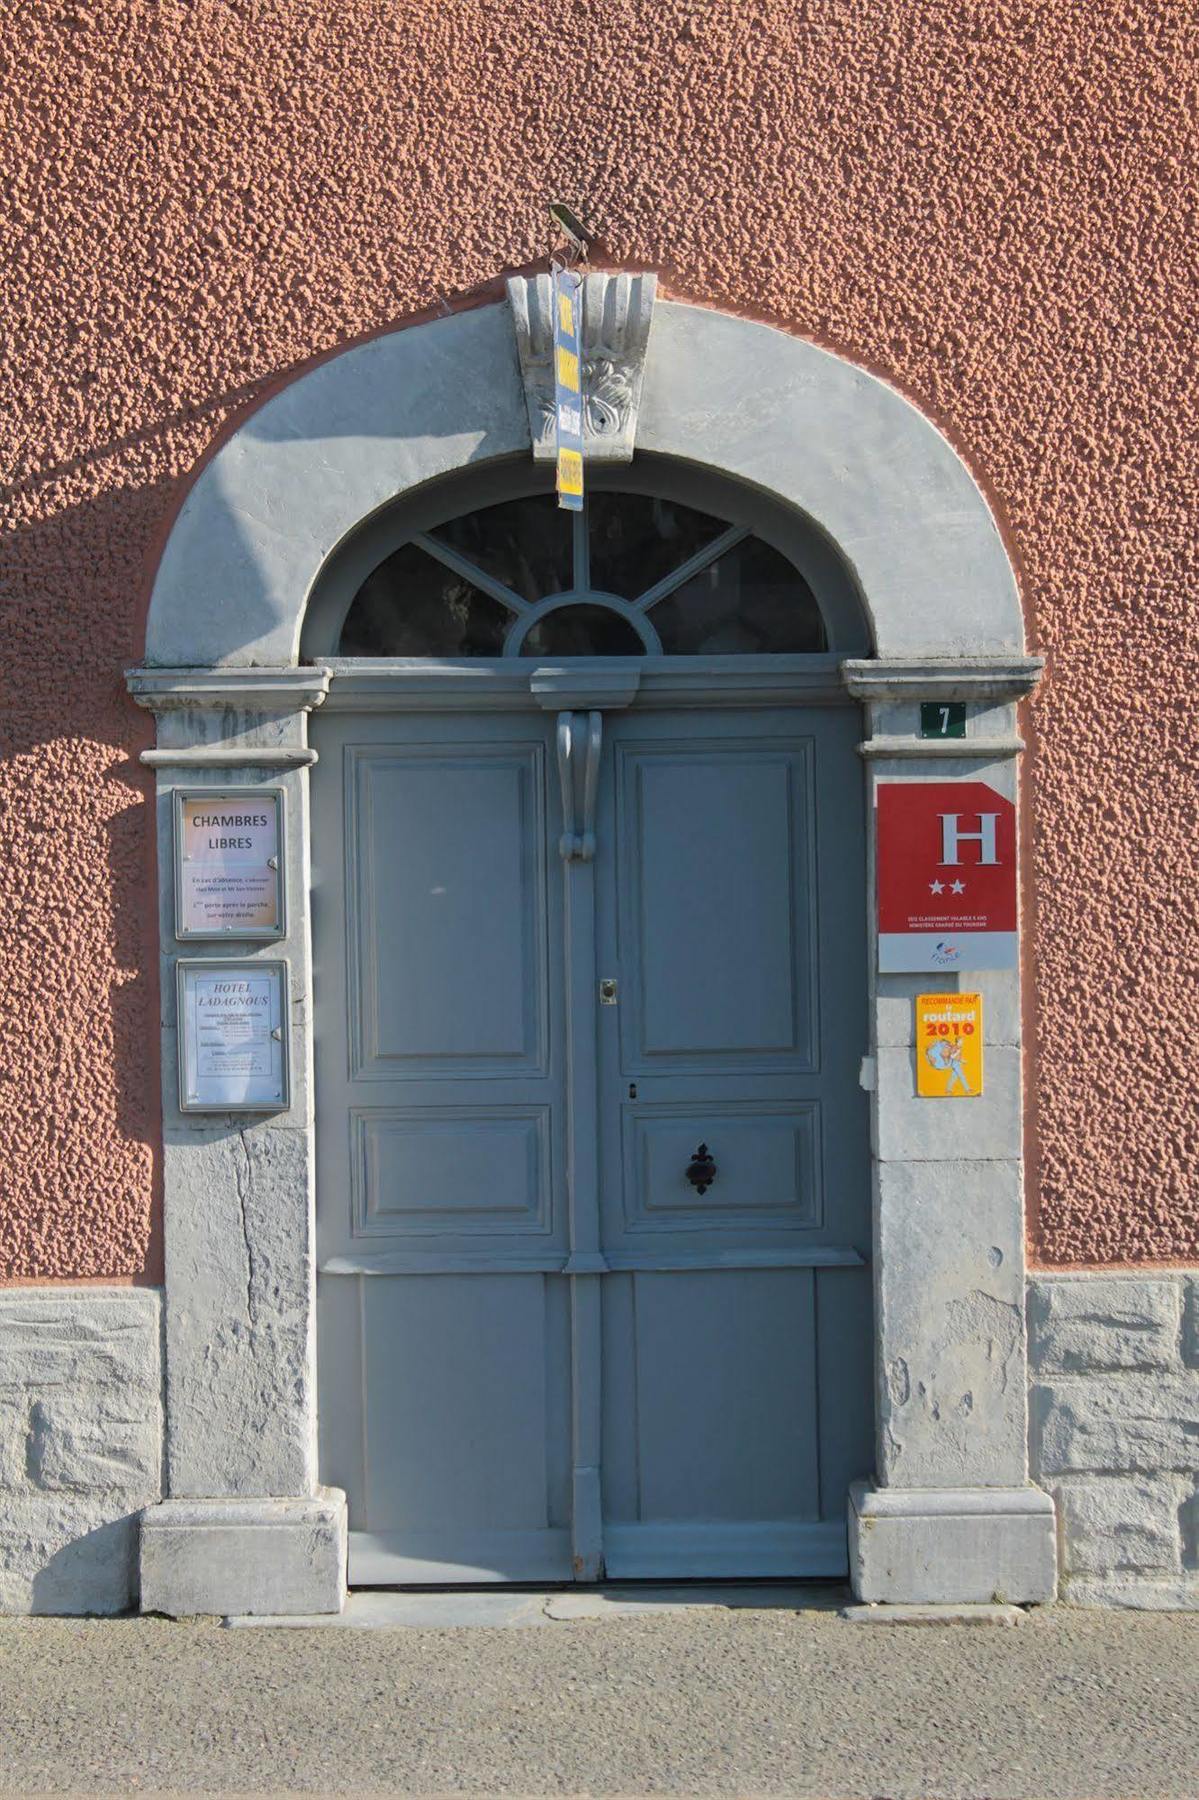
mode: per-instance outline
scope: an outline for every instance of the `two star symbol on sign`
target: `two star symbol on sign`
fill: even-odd
[[[952,894],[959,895],[965,892],[965,883],[959,879],[955,879],[949,886]],[[945,884],[937,879],[929,884],[930,894],[939,895],[943,893]]]

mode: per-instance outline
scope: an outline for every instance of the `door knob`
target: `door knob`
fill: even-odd
[[[702,1196],[715,1180],[717,1172],[716,1164],[709,1151],[707,1144],[702,1142],[693,1154],[686,1171],[686,1179],[696,1190]]]

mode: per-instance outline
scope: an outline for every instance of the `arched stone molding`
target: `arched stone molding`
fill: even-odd
[[[146,664],[169,667],[291,666],[297,661],[305,604],[323,564],[342,539],[380,507],[462,466],[531,453],[530,429],[509,308],[495,305],[412,327],[348,350],[317,367],[261,406],[225,443],[199,476],[176,519],[154,585],[147,631]],[[636,428],[637,448],[701,464],[766,491],[806,513],[831,538],[855,575],[872,626],[877,657],[1000,657],[1024,651],[1023,622],[1015,582],[995,521],[972,475],[944,437],[900,394],[875,377],[802,339],[720,312],[660,300],[654,308]]]
[[[175,521],[152,592],[145,666],[128,677],[135,698],[158,715],[157,767],[162,948],[168,1499],[143,1519],[142,1607],[177,1612],[336,1610],[344,1590],[344,1501],[319,1487],[316,1452],[311,1071],[307,717],[339,676],[298,662],[305,607],[328,557],[376,511],[443,475],[531,454],[530,427],[510,308],[499,304],[413,327],[344,352],[302,377],[247,419],[202,471]],[[914,1098],[912,999],[929,978],[878,974],[870,941],[870,1040],[863,1044],[862,1082],[872,1094],[877,1465],[852,1495],[849,1517],[852,1578],[862,1599],[900,1601],[1042,1600],[1055,1590],[1053,1505],[1028,1479],[1021,1146],[1021,1012],[1016,971],[971,973],[988,1009],[987,1092],[968,1106],[924,1106]],[[1016,800],[1016,701],[1035,684],[1041,662],[1025,654],[1019,597],[997,527],[977,484],[944,437],[897,392],[861,369],[773,328],[692,306],[661,302],[654,308],[635,427],[637,448],[698,465],[758,488],[809,516],[851,571],[873,630],[875,656],[843,662],[840,678],[863,707],[867,804],[886,779],[982,779]],[[288,940],[263,952],[290,959],[294,1090],[289,1111],[261,1121],[180,1114],[177,1103],[171,815],[176,787],[252,785],[270,780],[288,794]],[[965,701],[966,737],[932,744],[919,736],[921,700]],[[451,672],[437,705],[477,705],[472,685]]]

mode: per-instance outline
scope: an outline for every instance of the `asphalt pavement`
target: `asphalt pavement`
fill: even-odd
[[[364,1629],[231,1629],[211,1620],[9,1620],[0,1625],[0,1791],[9,1792],[279,1794],[283,1793],[768,1794],[902,1800],[1013,1800],[1199,1794],[1199,1616],[1038,1609],[1016,1626],[862,1624],[839,1617],[835,1592],[801,1597],[755,1594],[641,1612],[525,1602],[501,1610],[492,1625],[412,1624]]]

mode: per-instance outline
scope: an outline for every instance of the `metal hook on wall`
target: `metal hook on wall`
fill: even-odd
[[[561,237],[565,238],[570,247],[564,258],[564,266],[570,268],[577,262],[586,262],[589,244],[594,236],[572,210],[562,201],[555,200],[547,202],[547,209]],[[551,261],[555,260],[555,253],[551,253]]]

